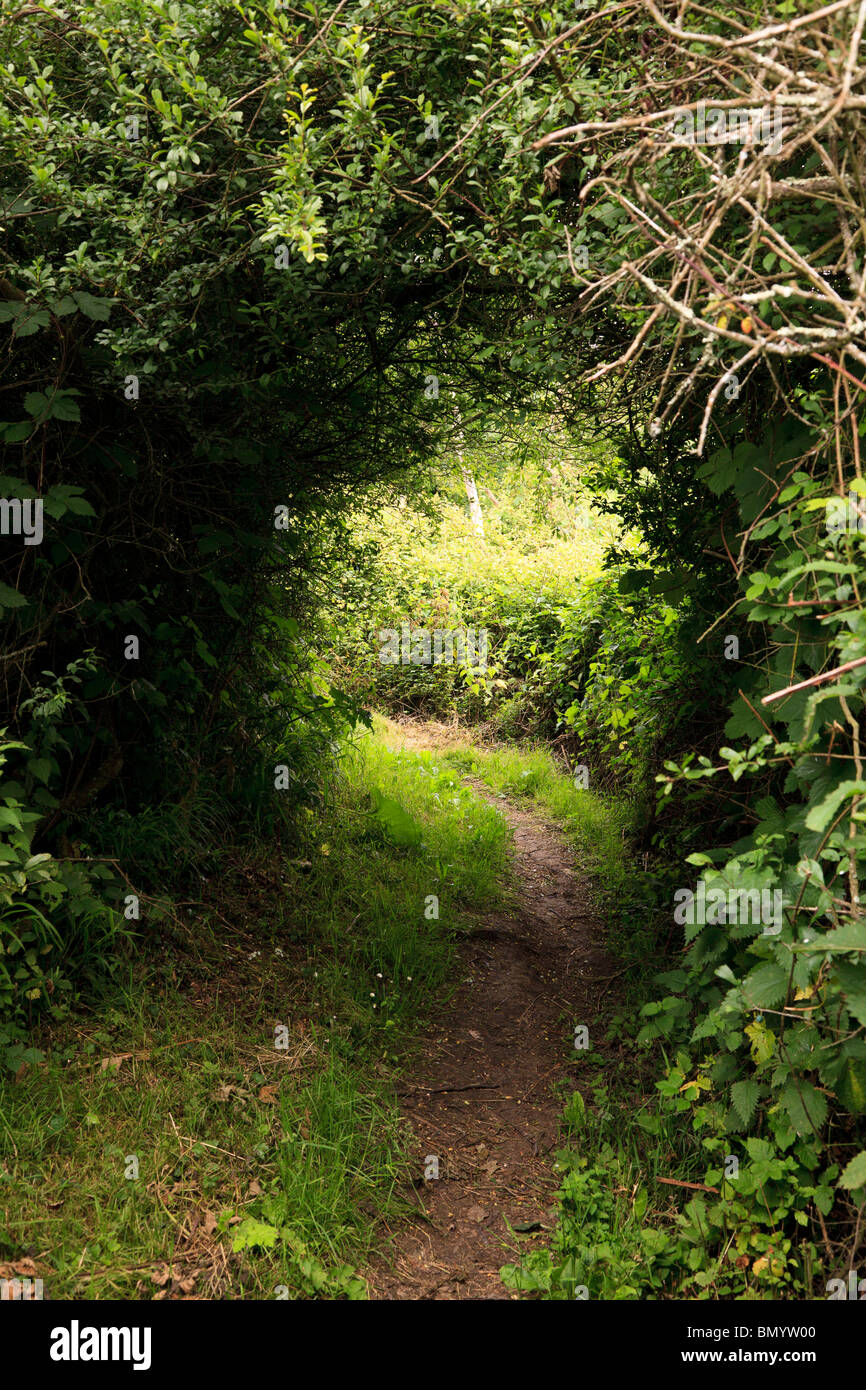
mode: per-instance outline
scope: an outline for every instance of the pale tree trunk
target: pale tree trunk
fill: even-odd
[[[479,537],[484,538],[484,528],[483,515],[475,482],[470,470],[461,463],[461,469],[469,506],[470,516],[475,532]]]
[[[457,439],[457,454],[468,502],[470,517],[476,535],[484,539],[484,523],[482,510],[475,481],[471,470],[464,462],[462,429],[458,428]],[[455,417],[459,428],[460,422],[459,410],[455,407]]]

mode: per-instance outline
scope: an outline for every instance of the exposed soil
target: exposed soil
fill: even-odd
[[[553,1165],[564,1095],[552,1089],[562,1078],[583,1090],[579,1051],[568,1049],[576,1025],[586,1024],[594,1051],[601,1041],[593,1024],[616,965],[602,947],[602,925],[592,911],[586,883],[573,871],[574,852],[538,812],[518,808],[478,785],[478,794],[499,808],[513,829],[519,895],[513,912],[482,917],[461,949],[464,977],[451,1007],[428,1027],[419,1058],[401,1094],[402,1109],[413,1130],[418,1179],[414,1192],[420,1215],[401,1228],[366,1273],[372,1299],[505,1299],[515,1296],[500,1283],[499,1268],[536,1244],[547,1242],[553,1223],[552,1201],[557,1185]],[[426,728],[405,731],[404,746],[444,746],[449,740]],[[439,1158],[439,1180],[423,1180],[428,1155]],[[505,1220],[526,1233],[512,1237]]]

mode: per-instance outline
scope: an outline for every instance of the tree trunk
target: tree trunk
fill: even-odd
[[[470,514],[474,529],[477,535],[482,538],[484,537],[484,528],[483,515],[474,478],[468,468],[461,464],[461,469],[468,501]]]
[[[484,539],[484,527],[483,514],[474,477],[469,467],[465,464],[463,450],[463,436],[460,427],[460,418],[459,411],[455,406],[455,418],[458,424],[457,443],[457,454],[468,502],[470,516],[476,535]]]

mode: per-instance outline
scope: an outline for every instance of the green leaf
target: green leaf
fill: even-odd
[[[833,975],[843,992],[846,1005],[853,1017],[861,1024],[866,1026],[866,963],[862,958],[855,963],[844,959],[839,959],[834,962]]]
[[[796,952],[814,952],[823,951],[834,952],[849,951],[866,952],[866,922],[851,921],[836,930],[823,933],[813,941],[791,947]]]
[[[783,1001],[787,992],[788,972],[785,968],[774,963],[767,963],[758,967],[749,974],[743,982],[742,989],[744,1000],[750,1008],[774,1007]]]
[[[279,1238],[279,1230],[275,1227],[255,1218],[250,1217],[237,1226],[233,1235],[232,1248],[235,1253],[254,1247],[272,1248]]]
[[[866,1113],[866,1061],[847,1056],[844,1060],[835,1085],[836,1095],[849,1113],[857,1115]]]
[[[823,832],[834,818],[840,805],[843,800],[854,797],[866,792],[866,783],[857,781],[844,781],[838,785],[817,805],[811,808],[806,817],[806,827],[812,831]]]
[[[47,311],[40,309],[33,309],[26,313],[23,313],[15,318],[13,332],[16,338],[29,337],[50,323],[50,316]],[[29,306],[22,306],[22,308],[29,308]]]
[[[47,416],[48,402],[48,398],[44,392],[38,391],[27,393],[24,399],[24,407],[27,413],[38,419],[43,419]]]
[[[50,402],[50,417],[73,422],[80,422],[80,408],[70,392],[57,391]]]
[[[49,418],[55,418],[76,422],[80,422],[80,410],[73,397],[79,393],[75,390],[57,390],[50,396],[40,391],[27,393],[24,400],[24,409],[40,423]]]
[[[419,844],[421,837],[421,829],[417,822],[394,800],[373,789],[370,793],[377,818],[388,836],[394,843],[404,846],[413,846]]]
[[[799,1135],[810,1135],[821,1130],[826,1120],[828,1109],[826,1097],[811,1084],[800,1077],[788,1079],[782,1090],[780,1099],[793,1127]]]
[[[0,582],[0,609],[13,609],[25,606],[29,600],[18,591]]]
[[[33,431],[34,427],[32,421],[21,421],[17,422],[8,422],[0,423],[0,433],[7,443],[16,443],[28,438]]]
[[[759,1084],[753,1080],[744,1080],[734,1084],[731,1089],[731,1098],[733,1106],[744,1125],[748,1125],[752,1119],[761,1091]]]
[[[82,488],[70,485],[58,485],[51,488],[45,499],[45,509],[51,516],[56,518],[68,512],[78,515],[94,516],[95,512],[90,504],[82,495]]]
[[[839,1179],[838,1185],[849,1190],[855,1190],[866,1186],[866,1149],[855,1156],[848,1164]]]
[[[757,1066],[761,1066],[768,1062],[774,1053],[776,1041],[773,1032],[761,1021],[756,1020],[744,1029],[745,1034],[750,1041],[752,1058]]]
[[[114,300],[105,298],[99,298],[85,291],[73,291],[72,296],[80,311],[92,320],[108,321]]]

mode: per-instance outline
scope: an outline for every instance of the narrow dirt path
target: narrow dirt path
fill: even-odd
[[[482,917],[461,950],[464,978],[451,1008],[429,1026],[415,1071],[401,1094],[402,1109],[414,1132],[419,1218],[397,1232],[392,1243],[366,1272],[371,1299],[506,1299],[513,1296],[498,1279],[500,1266],[549,1238],[556,1181],[552,1168],[563,1099],[551,1089],[560,1078],[580,1087],[581,1073],[568,1059],[567,1038],[578,1024],[587,1025],[593,1049],[601,1042],[593,1026],[603,983],[616,967],[601,945],[602,926],[591,910],[587,886],[572,869],[573,852],[540,813],[517,808],[479,786],[477,793],[500,808],[513,829],[519,894],[514,914],[495,913]],[[422,1180],[428,1156],[439,1158],[439,1180]],[[515,1241],[505,1222],[526,1232]],[[413,736],[405,746],[426,746]]]

